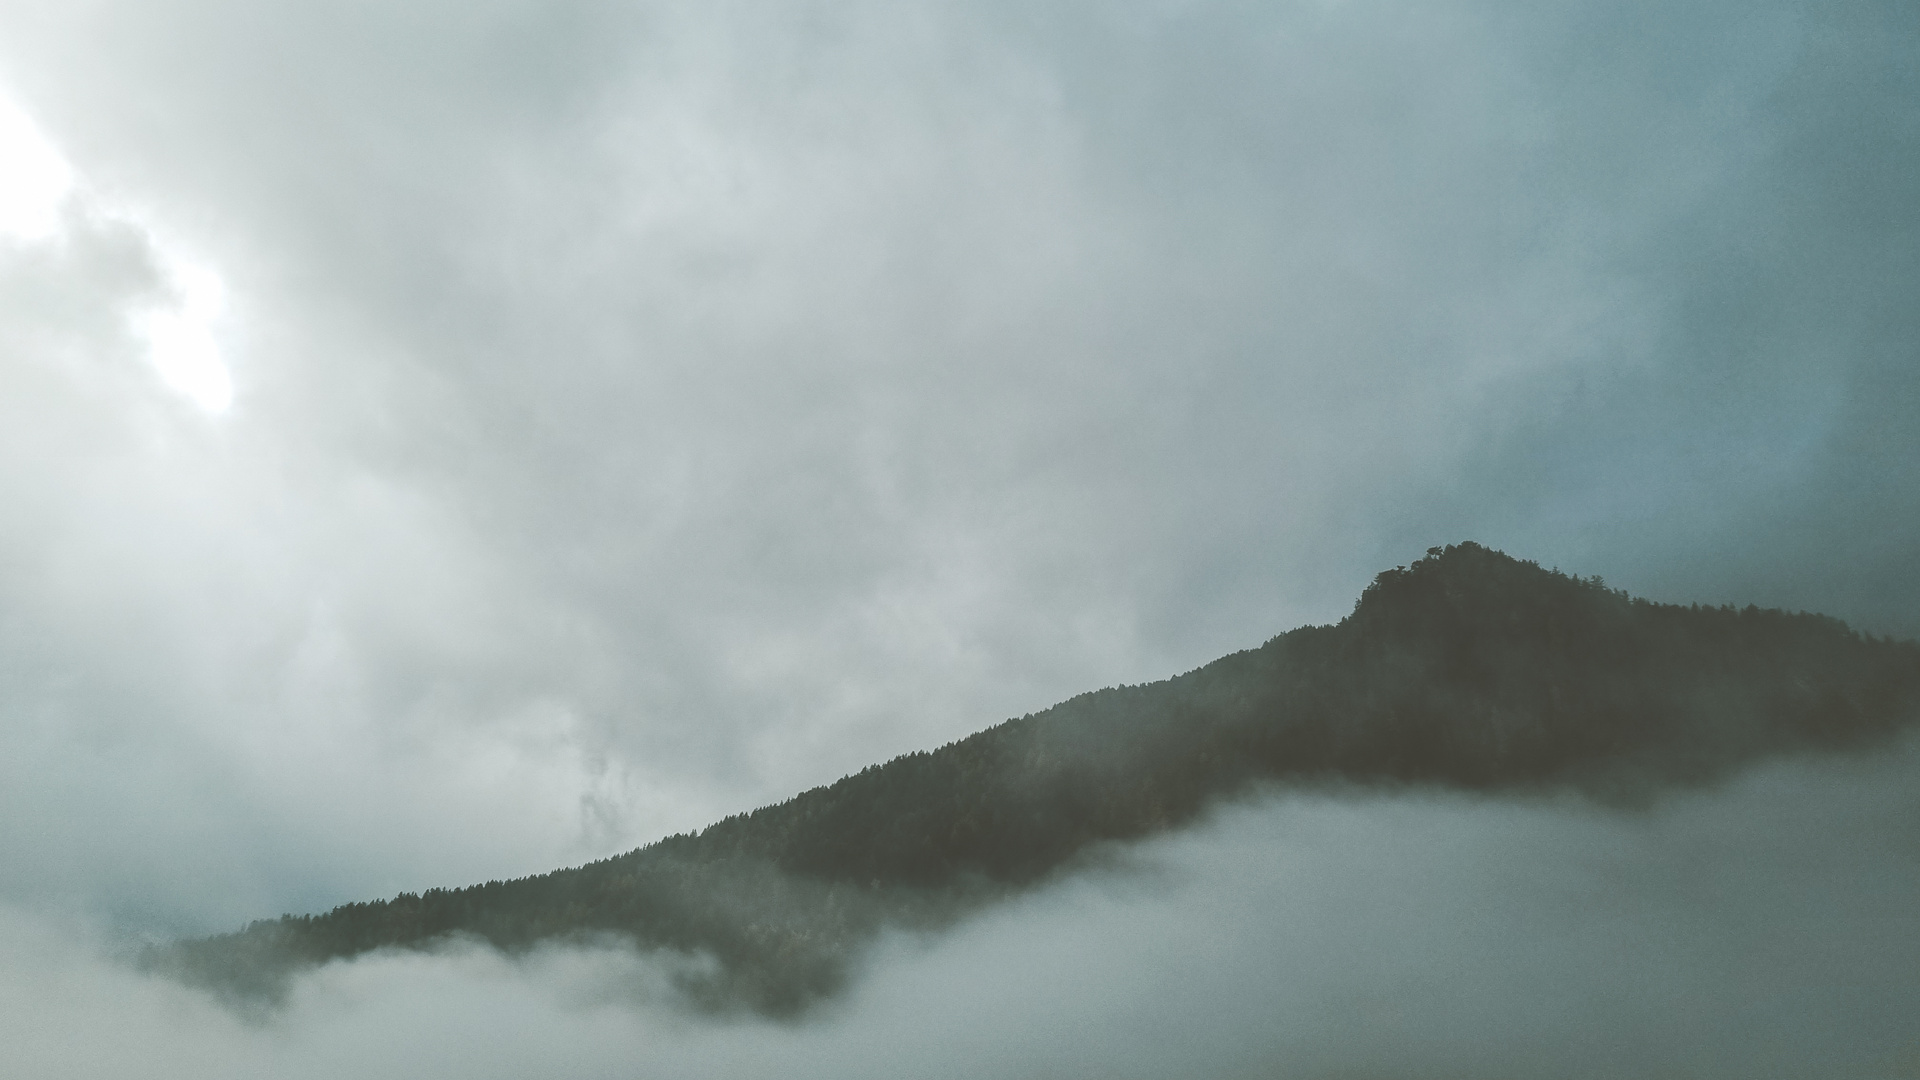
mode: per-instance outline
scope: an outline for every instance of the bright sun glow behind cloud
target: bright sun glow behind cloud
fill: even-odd
[[[147,346],[149,359],[166,384],[209,412],[220,413],[231,405],[234,390],[213,329],[225,305],[225,287],[217,273],[202,265],[178,262],[168,268],[175,303],[140,314],[133,324]]]
[[[210,413],[224,412],[231,404],[234,390],[214,331],[225,304],[225,286],[217,272],[208,266],[182,258],[131,215],[109,213],[139,227],[163,264],[167,299],[131,314],[131,324],[156,372],[167,386]],[[0,241],[31,244],[51,243],[62,236],[62,208],[76,188],[75,170],[23,109],[0,95]]]
[[[58,230],[60,205],[73,185],[73,171],[59,152],[48,142],[28,116],[6,98],[0,96],[0,236],[33,241],[47,238]]]

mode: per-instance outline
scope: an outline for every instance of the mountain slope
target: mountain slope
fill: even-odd
[[[1669,785],[1707,783],[1765,755],[1872,745],[1920,717],[1920,646],[1865,638],[1820,615],[1658,605],[1465,543],[1380,575],[1339,625],[1301,628],[1168,681],[1092,692],[929,752],[913,753],[786,801],[604,861],[541,876],[343,906],[326,914],[257,922],[238,933],[151,950],[148,965],[235,995],[271,995],[297,967],[388,946],[417,946],[460,933],[512,951],[550,940],[611,933],[682,958],[680,987],[705,1006],[791,1013],[839,987],[860,944],[886,925],[935,926],[1058,871],[1101,842],[1133,839],[1193,821],[1209,804],[1261,782],[1436,785],[1510,793],[1570,786],[1607,800],[1640,800]]]

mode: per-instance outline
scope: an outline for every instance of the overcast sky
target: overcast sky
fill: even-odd
[[[1920,633],[1920,8],[1911,3],[1066,0],[806,0],[777,4],[514,0],[260,5],[232,0],[0,1],[0,905],[145,932],[198,931],[393,891],[524,874],[626,849],[1104,685],[1162,678],[1303,623],[1338,620],[1374,572],[1466,538],[1662,599],[1819,609],[1877,633]]]

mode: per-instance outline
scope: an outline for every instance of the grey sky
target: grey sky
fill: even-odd
[[[0,86],[73,169],[53,232],[0,236],[0,901],[26,911],[79,910],[126,929],[194,930],[391,891],[521,874],[622,850],[1103,685],[1160,678],[1299,624],[1340,618],[1373,572],[1466,537],[1663,599],[1815,608],[1877,632],[1918,635],[1920,409],[1920,10],[1907,3],[872,2],[251,4],[213,0],[0,1]],[[156,342],[197,340],[209,332],[234,389],[230,408],[208,412]]]

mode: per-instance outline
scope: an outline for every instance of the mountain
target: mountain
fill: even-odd
[[[935,927],[1063,871],[1107,842],[1131,840],[1191,823],[1213,803],[1264,784],[1435,786],[1511,795],[1571,789],[1613,804],[1643,802],[1674,786],[1708,784],[1768,755],[1875,746],[1920,718],[1920,645],[1863,637],[1832,618],[1773,610],[1664,606],[1465,542],[1378,576],[1339,625],[1303,627],[1164,682],[1095,691],[928,752],[913,753],[766,807],[587,866],[256,922],[236,933],[149,949],[145,965],[241,999],[271,1000],[299,968],[384,947],[418,947],[461,934],[513,953],[543,942],[615,936],[678,959],[679,988],[702,1007],[793,1014],[842,986],[861,945],[886,926]]]

